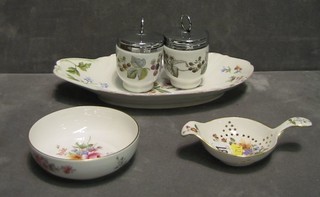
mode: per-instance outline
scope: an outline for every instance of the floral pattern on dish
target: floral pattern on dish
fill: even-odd
[[[221,152],[234,155],[237,156],[250,156],[260,154],[269,149],[269,147],[265,147],[262,143],[260,143],[255,139],[246,140],[250,137],[243,134],[238,133],[232,134],[227,134],[218,136],[215,132],[212,135],[212,142],[208,142],[210,143],[212,147],[214,147]],[[186,127],[187,131],[183,131],[183,133],[188,131],[192,131],[196,133],[197,133],[201,132],[199,128],[195,123],[194,126],[188,126]],[[266,139],[262,139],[267,145]]]
[[[48,160],[41,156],[37,154],[34,154],[34,158],[35,160],[41,167],[47,171],[50,171],[55,173],[60,172],[64,173],[65,174],[71,174],[75,172],[77,170],[72,167],[73,166],[68,165],[62,166],[58,166],[53,163],[50,163]]]
[[[219,151],[224,152],[237,156],[247,156],[256,155],[261,153],[268,149],[263,146],[253,143],[250,141],[245,140],[245,138],[241,138],[240,140],[236,140],[236,139],[232,137],[226,138],[226,137],[219,139],[219,137],[215,134],[213,134],[213,141],[218,142],[223,146],[215,146]]]
[[[90,68],[92,64],[91,62],[86,62],[82,61],[78,63],[76,63],[70,60],[66,59],[62,60],[71,64],[74,66],[70,66],[65,70],[67,77],[68,78],[74,81],[80,82],[80,83],[88,85],[89,84],[97,87],[102,89],[106,89],[108,88],[108,84],[104,82],[97,82],[91,77],[84,74],[90,69]],[[60,71],[62,71],[62,67],[60,65],[56,65],[55,68],[55,70]]]
[[[57,155],[66,157],[66,158],[74,160],[80,160],[91,159],[100,158],[102,155],[102,153],[98,151],[104,148],[95,144],[90,143],[91,138],[89,138],[89,139],[86,143],[82,142],[83,143],[76,142],[72,147],[72,149],[68,150],[68,148],[62,147],[59,145],[58,144],[56,148],[58,149]]]
[[[236,66],[232,68],[233,67],[227,66],[223,66],[222,70],[220,71],[223,73],[229,74],[230,75],[227,81],[225,82],[234,83],[240,83],[244,82],[247,78],[243,76],[241,72],[243,71],[241,70],[243,70],[241,66],[237,65]]]
[[[117,162],[117,166],[116,164],[115,170],[121,168],[125,163],[126,165],[127,161],[125,157],[119,157],[117,156],[116,158]]]

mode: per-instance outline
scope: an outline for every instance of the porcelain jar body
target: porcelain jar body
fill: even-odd
[[[178,88],[185,89],[189,89],[194,88],[200,85],[204,74],[207,68],[209,46],[200,49],[192,50],[179,50],[171,48],[164,46],[164,65],[166,74],[169,76],[172,85]]]
[[[123,87],[127,90],[133,92],[146,92],[152,89],[154,83],[157,79],[161,70],[162,66],[163,51],[163,47],[158,48],[158,50],[154,52],[146,53],[138,53],[124,50],[117,46],[116,47],[117,69],[118,76],[122,79]]]

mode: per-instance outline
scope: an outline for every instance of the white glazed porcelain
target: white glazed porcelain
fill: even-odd
[[[162,71],[153,86],[153,89],[145,93],[135,93],[125,90],[122,85],[122,82],[117,74],[116,67],[117,62],[115,54],[108,56],[95,59],[79,58],[67,58],[58,60],[53,70],[53,72],[57,77],[89,90],[97,94],[102,101],[116,105],[135,108],[172,108],[190,106],[196,105],[212,101],[222,96],[227,91],[246,81],[253,73],[254,68],[248,61],[216,53],[209,53],[207,70],[203,77],[201,84],[197,88],[184,90],[173,87],[166,73]]]
[[[204,123],[194,121],[190,121],[183,126],[181,133],[182,136],[190,135],[194,135],[200,139],[208,152],[226,164],[233,166],[247,166],[264,158],[272,152],[276,146],[279,137],[286,128],[293,126],[303,127],[312,125],[311,121],[305,118],[299,117],[295,117],[291,118],[276,128],[272,129],[258,122],[248,119],[237,117],[229,117],[225,118],[217,119]]]
[[[198,87],[201,83],[202,78],[206,71],[208,62],[208,56],[209,46],[200,49],[194,50],[178,50],[174,49],[164,46],[164,65],[166,73],[169,76],[171,84],[176,87],[182,89],[189,89],[193,88]]]
[[[131,159],[135,152],[137,147],[139,136],[139,129],[135,120],[128,115],[120,111],[109,108],[90,106],[83,106],[79,107],[75,107],[62,110],[52,113],[42,118],[35,123],[30,130],[29,135],[29,142],[32,155],[35,160],[42,168],[50,173],[63,178],[83,180],[97,178],[111,173],[119,169]]]
[[[196,105],[212,101],[222,96],[228,90],[246,81],[253,73],[254,68],[248,61],[223,55],[216,53],[209,53],[208,66],[207,70],[199,87],[192,89],[184,90],[178,89],[172,86],[165,72],[161,72],[159,77],[153,86],[153,89],[148,92],[142,93],[135,93],[125,90],[122,85],[122,82],[117,74],[116,67],[117,62],[115,54],[108,56],[95,59],[79,58],[67,58],[58,60],[54,68],[53,72],[57,77],[89,90],[97,94],[102,101],[116,105],[135,108],[161,108],[159,109],[170,108],[183,107]]]
[[[127,51],[120,48],[116,45],[117,67],[117,72],[123,83],[124,88],[129,91],[134,92],[146,92],[152,89],[154,83],[157,79],[159,75],[160,71],[162,67],[162,63],[163,51],[161,46],[156,52],[146,53],[139,53]]]

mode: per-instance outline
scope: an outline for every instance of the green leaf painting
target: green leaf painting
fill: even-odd
[[[67,70],[68,73],[73,74],[79,76],[80,76],[80,75],[79,71],[75,68],[73,67],[69,67]]]
[[[127,71],[127,77],[131,79],[135,79],[138,73],[138,70],[134,68],[129,68]]]
[[[132,56],[131,60],[131,64],[135,65],[134,66],[134,67],[139,68],[141,68],[145,66],[146,64],[146,60],[143,58],[139,58]]]
[[[75,66],[71,67],[67,67],[69,68],[66,70],[69,74],[80,76],[80,72],[79,70],[83,71],[87,71],[91,66],[91,63],[87,63],[81,62],[77,64],[76,64],[72,62],[69,63],[71,63]]]
[[[139,76],[139,80],[143,80],[145,77],[146,79],[146,77],[148,73],[148,69],[146,68],[142,68]]]
[[[166,68],[167,71],[172,75],[177,78],[179,77],[180,72],[188,72],[197,73],[200,69],[200,73],[201,75],[205,73],[207,66],[207,58],[206,56],[204,60],[200,55],[196,60],[189,62],[188,62],[184,60],[178,60],[171,56],[166,53],[164,55],[164,60]]]
[[[77,67],[81,70],[83,71],[87,71],[87,69],[89,69],[91,65],[90,63],[86,63],[80,62]]]
[[[178,67],[174,66],[172,66],[171,69],[171,73],[174,77],[178,77],[179,75],[179,71]]]
[[[70,79],[77,81],[80,81],[72,75],[68,74],[67,73],[67,77]]]

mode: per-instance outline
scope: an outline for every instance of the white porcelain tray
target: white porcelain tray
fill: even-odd
[[[116,72],[116,58],[115,54],[109,56],[96,59],[74,58],[67,58],[58,60],[54,68],[53,73],[57,76],[67,81],[88,89],[98,95],[101,100],[108,103],[116,105],[134,108],[170,108],[190,106],[196,105],[212,101],[222,96],[224,92],[242,83],[252,75],[254,68],[248,61],[223,55],[216,53],[209,53],[208,67],[200,86],[196,88],[188,90],[177,89],[172,86],[164,71],[162,72],[153,89],[146,93],[134,93],[126,91],[122,86],[122,83]]]

